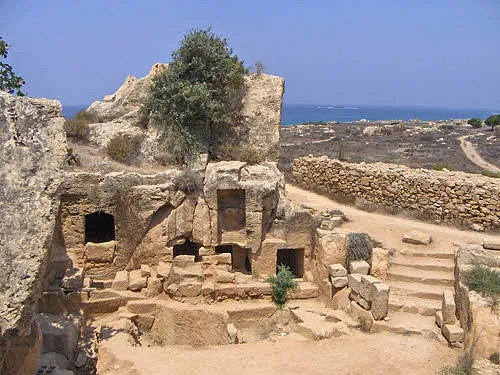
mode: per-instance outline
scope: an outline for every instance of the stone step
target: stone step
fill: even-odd
[[[401,254],[414,257],[435,258],[442,259],[454,259],[454,252],[449,250],[448,251],[444,250],[440,250],[436,251],[436,250],[414,249],[404,249],[400,251],[400,255]]]
[[[390,293],[396,295],[414,297],[426,299],[441,300],[442,296],[444,290],[452,290],[452,287],[446,287],[439,285],[430,285],[414,282],[395,281],[391,281],[387,284],[390,286]]]
[[[390,313],[388,321],[383,320],[375,321],[372,327],[372,332],[386,331],[406,335],[413,334],[433,337],[436,336],[439,331],[436,326],[434,321],[434,317],[429,316],[425,316],[404,312],[399,311]]]
[[[453,272],[454,266],[454,260],[447,258],[437,258],[417,257],[409,255],[399,255],[391,259],[390,263],[391,265],[400,266],[410,267],[416,269],[428,270],[433,271],[446,271]]]
[[[294,291],[289,294],[290,299],[302,299],[315,298],[319,297],[319,287],[314,284],[310,282],[298,282],[298,286],[297,290]]]
[[[441,310],[442,301],[433,299],[427,299],[405,296],[396,295],[391,293],[389,297],[389,310],[393,312],[400,311],[414,314],[418,314],[426,316],[434,316],[435,312]]]
[[[391,265],[388,271],[387,276],[387,280],[402,281],[417,282],[430,285],[435,285],[452,286],[454,283],[454,277],[453,273],[449,272],[441,271],[433,271],[417,269],[410,268],[405,266]]]

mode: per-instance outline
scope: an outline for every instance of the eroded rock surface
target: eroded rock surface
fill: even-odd
[[[36,327],[32,322],[36,299],[40,296],[47,257],[52,244],[55,217],[58,209],[57,189],[61,181],[59,171],[64,162],[66,143],[63,126],[64,120],[61,114],[61,103],[51,100],[16,97],[0,91],[0,215],[2,219],[0,223],[0,373],[16,374],[25,357],[21,354],[34,346],[37,340]],[[26,341],[30,336],[34,339]]]

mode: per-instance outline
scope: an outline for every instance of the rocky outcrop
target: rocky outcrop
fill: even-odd
[[[295,160],[293,166],[293,177],[296,182],[307,187],[332,195],[385,209],[391,212],[403,212],[428,219],[467,226],[477,230],[500,230],[500,180],[492,178],[461,172],[434,171],[422,169],[412,169],[405,166],[380,163],[368,164],[362,163],[358,164],[343,162],[325,157],[303,157]]]
[[[101,119],[111,120],[125,115],[134,116],[143,103],[147,95],[149,86],[155,74],[164,69],[169,65],[158,63],[152,66],[150,71],[145,77],[139,78],[132,76],[128,76],[120,88],[113,94],[105,96],[102,101],[96,101],[92,103],[86,111]]]
[[[124,135],[141,138],[141,146],[136,162],[157,164],[158,160],[169,159],[158,141],[156,130],[151,127],[144,129],[145,124],[140,124],[139,110],[147,97],[149,87],[155,74],[169,67],[165,64],[155,64],[147,75],[142,78],[128,77],[122,85],[114,94],[104,97],[103,101],[95,101],[86,111],[97,119],[95,123],[90,125],[89,143],[104,149],[113,137],[120,135]],[[227,144],[235,144],[235,134],[237,134],[239,145],[242,149],[246,146],[256,151],[262,160],[278,161],[282,102],[284,91],[284,78],[265,74],[252,74],[245,77],[244,89],[245,93],[241,103],[238,107],[241,115],[241,122],[229,132]]]
[[[242,110],[245,120],[243,125],[248,129],[248,144],[256,148],[259,152],[266,156],[266,160],[270,160],[277,161],[279,156],[279,146],[282,104],[282,100],[284,92],[284,78],[265,74],[252,74],[245,78],[246,93]]]
[[[0,374],[18,374],[29,351],[36,346],[39,340],[38,329],[32,320],[36,302],[40,296],[49,250],[54,247],[53,238],[55,218],[58,208],[57,190],[61,180],[59,171],[64,162],[66,143],[63,126],[64,120],[61,114],[61,103],[52,100],[15,97],[0,91],[0,207],[0,300]]]

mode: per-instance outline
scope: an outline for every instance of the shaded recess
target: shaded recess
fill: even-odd
[[[304,271],[304,249],[278,249],[277,254],[277,266],[282,265],[289,267],[290,271],[293,273],[296,278],[302,278]],[[276,267],[276,273],[278,270]]]
[[[174,258],[179,255],[186,255],[195,256],[195,260],[196,262],[200,261],[199,250],[202,245],[191,241],[190,240],[186,240],[183,244],[175,245],[174,244],[173,251],[173,256]]]
[[[115,228],[114,219],[113,215],[102,212],[96,212],[85,216],[85,243],[89,242],[98,243],[106,242],[110,241],[115,240]]]
[[[236,232],[243,231],[246,225],[245,204],[245,190],[241,189],[232,189],[228,190],[217,190],[218,206],[218,220],[219,232]]]
[[[215,253],[218,254],[228,253],[231,254],[231,261],[232,269],[239,272],[246,274],[251,274],[252,270],[250,258],[250,250],[236,245],[220,245],[215,247]]]

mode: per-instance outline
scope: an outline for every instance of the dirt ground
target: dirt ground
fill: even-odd
[[[387,125],[393,122],[348,123],[319,125],[295,125],[281,128],[281,135],[280,168],[288,175],[291,170],[291,164],[295,158],[311,154],[315,156],[327,155],[332,158],[340,158],[346,161],[355,163],[364,162],[370,163],[379,162],[402,164],[415,168],[423,168],[430,169],[439,164],[453,170],[459,170],[472,173],[480,173],[485,169],[470,161],[461,149],[459,137],[468,136],[467,140],[471,142],[484,160],[499,167],[500,153],[500,139],[493,137],[493,133],[489,127],[475,129],[458,121],[452,120],[444,123],[408,122],[404,124],[404,131],[386,135],[362,136],[363,129],[368,126]]]
[[[437,374],[444,364],[453,364],[460,351],[456,349],[451,349],[435,340],[425,338],[421,336],[405,336],[388,333],[366,334],[356,332],[351,336],[345,336],[318,341],[305,341],[298,335],[285,336],[274,342],[268,342],[195,348],[174,346],[162,347],[132,347],[121,337],[117,336],[108,343],[101,346],[110,364],[101,363],[101,375],[112,375],[130,374],[141,375],[172,374],[250,374],[254,375],[265,374],[311,374],[362,375],[412,375]],[[115,353],[120,353],[120,362],[113,359]]]
[[[403,216],[397,216],[363,211],[351,206],[341,204],[316,193],[305,190],[290,184],[286,184],[287,196],[294,204],[313,209],[320,213],[333,209],[338,209],[344,212],[344,213],[350,221],[343,224],[341,227],[354,232],[363,232],[368,234],[373,238],[382,243],[383,248],[394,249],[400,249],[404,247],[409,247],[415,245],[403,244],[401,241],[403,235],[410,230],[414,229],[424,231],[432,235],[432,242],[427,248],[430,250],[437,250],[452,251],[455,243],[474,243],[481,244],[484,238],[491,237],[499,238],[499,235],[486,234],[469,230],[463,230],[447,226],[440,224],[440,225],[409,219]]]

